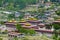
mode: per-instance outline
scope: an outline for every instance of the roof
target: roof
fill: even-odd
[[[54,21],[54,23],[60,23],[60,21]]]
[[[17,36],[23,33],[12,32],[11,32],[7,34],[14,36]]]
[[[54,33],[52,32],[54,31],[50,30],[45,29],[47,30],[40,29],[36,29],[34,30],[39,32],[46,33]]]
[[[42,23],[41,23],[37,25],[44,26],[46,25]]]
[[[60,19],[59,19],[55,21],[53,22],[55,23],[60,23]]]
[[[36,25],[26,26],[24,25],[21,27],[30,28],[38,26]]]
[[[16,31],[16,28],[8,27],[7,28],[8,32],[15,31]]]
[[[29,22],[39,23],[41,21],[37,20],[29,20]]]

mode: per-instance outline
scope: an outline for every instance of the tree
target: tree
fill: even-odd
[[[15,19],[15,14],[13,13],[8,15],[8,20]]]
[[[3,40],[3,38],[0,38],[0,40]]]
[[[4,25],[4,22],[2,21],[0,21],[0,24],[3,25]]]
[[[18,40],[18,38],[16,37],[14,37],[14,40]]]
[[[30,35],[34,35],[36,32],[32,29],[28,30],[28,31]]]
[[[0,6],[5,8],[5,10],[17,10],[15,9],[19,10],[25,8],[27,5],[32,4],[37,4],[35,3],[39,0],[0,0]],[[18,5],[20,6],[17,6]]]
[[[60,24],[56,23],[58,24],[53,24],[55,30],[56,30],[60,29]]]
[[[24,14],[20,14],[19,19],[21,20],[24,16]]]
[[[56,31],[60,29],[60,23],[53,23],[54,31],[54,35],[53,39],[57,40],[59,33],[60,32]]]
[[[23,40],[29,40],[29,39],[25,37],[23,38],[21,39]]]
[[[18,25],[17,23],[16,28],[18,31],[27,35],[28,34],[32,35],[36,33],[35,32],[33,29],[27,29],[23,28],[19,23]]]
[[[47,9],[43,8],[39,8],[38,11],[40,13],[45,13],[43,12]]]
[[[15,10],[14,5],[13,3],[10,3],[7,5],[8,6],[4,8],[7,10]]]
[[[0,0],[0,8],[2,5],[2,1],[4,0]]]
[[[23,33],[27,31],[19,24],[16,24],[16,28],[19,32]]]
[[[55,11],[57,15],[59,15],[60,17],[60,10],[56,11]]]

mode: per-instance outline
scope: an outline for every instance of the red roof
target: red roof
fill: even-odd
[[[37,24],[40,26],[45,26],[45,24],[39,23],[41,24]]]
[[[10,32],[9,35],[18,35],[22,33],[13,32]]]
[[[53,21],[59,23],[60,23],[60,21]]]
[[[45,30],[35,29],[35,31],[46,33],[53,33],[53,31],[49,30]]]

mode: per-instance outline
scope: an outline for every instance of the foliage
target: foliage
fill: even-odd
[[[37,0],[0,0],[0,6],[5,8],[5,10],[19,10],[25,8],[27,5],[32,4],[36,4]]]
[[[14,9],[14,5],[15,4],[11,3],[6,7],[5,6],[6,10],[14,10],[15,8]]]
[[[60,37],[58,37],[58,40],[60,40]]]
[[[17,24],[16,27],[17,30],[22,33],[26,34],[30,34],[31,35],[35,34],[35,31],[31,29],[27,29],[23,28],[20,24]]]
[[[45,13],[43,12],[47,9],[43,8],[39,8],[38,11],[40,13]]]
[[[60,32],[56,31],[60,29],[60,23],[53,23],[54,30],[54,34],[53,39],[55,40],[59,40],[57,39],[59,34],[59,33]]]
[[[10,20],[15,18],[15,15],[13,14],[9,14],[8,17],[9,21]]]
[[[18,38],[16,37],[14,37],[14,40],[18,40]]]
[[[24,16],[24,14],[21,14],[19,17],[19,19],[22,19]]]
[[[34,35],[36,32],[32,29],[28,30],[28,31],[30,35]]]
[[[21,39],[23,40],[29,40],[29,39],[25,37],[23,38]]]
[[[56,30],[60,29],[60,24],[56,23],[57,24],[53,24],[55,30]]]
[[[5,30],[4,33],[8,33],[8,30]]]
[[[53,34],[53,39],[56,40],[60,40],[60,36],[59,38],[57,34],[55,34],[54,36]]]
[[[1,37],[0,40],[3,40]]]
[[[2,21],[0,21],[0,24],[3,25],[4,25],[4,22]]]
[[[59,15],[60,15],[60,10],[56,11],[56,14]]]
[[[0,0],[0,8],[2,5],[2,1],[4,0]]]

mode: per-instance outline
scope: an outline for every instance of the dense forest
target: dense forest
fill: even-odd
[[[4,10],[19,10],[25,8],[27,5],[34,4],[38,3],[38,0],[0,0],[0,7],[4,8]],[[49,1],[56,2],[56,0],[55,0],[51,0]],[[46,3],[48,0],[45,0]]]
[[[10,10],[15,9],[21,9],[25,7],[27,6],[25,5],[33,4],[37,4],[35,3],[39,0],[0,0],[0,7],[3,7]]]

